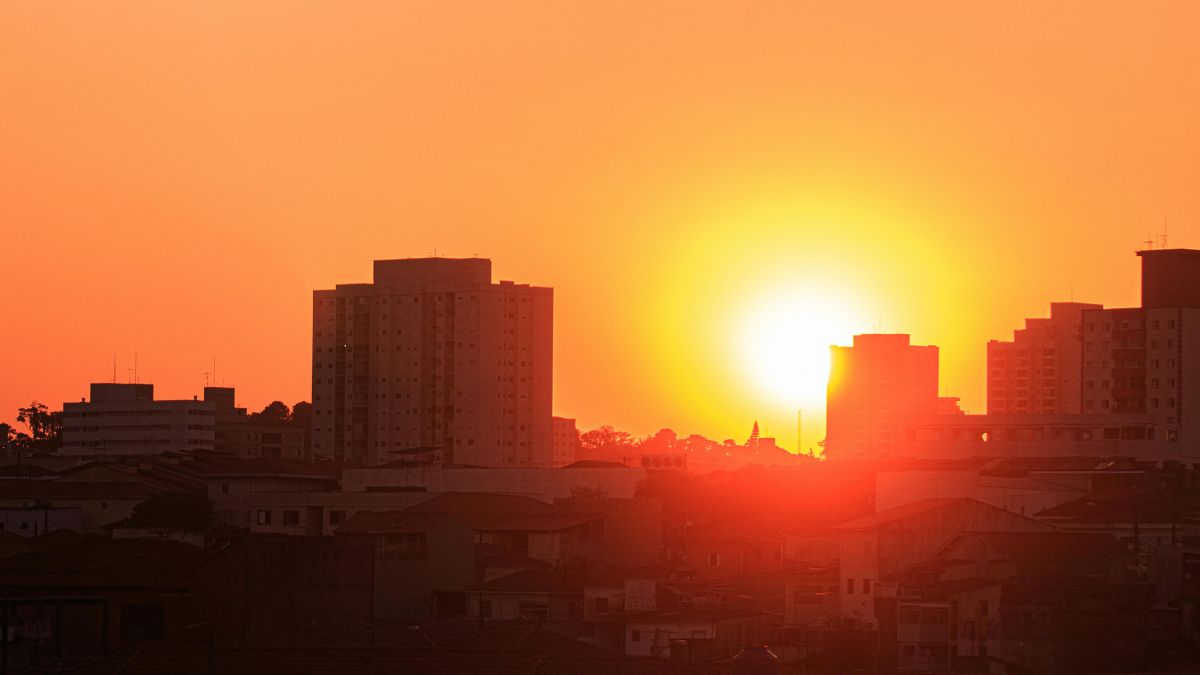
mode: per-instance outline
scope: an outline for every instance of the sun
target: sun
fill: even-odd
[[[854,334],[862,331],[852,306],[838,292],[811,288],[780,292],[762,297],[748,306],[739,325],[739,350],[742,369],[751,384],[777,405],[788,408],[823,407],[830,366],[830,345],[847,344]]]

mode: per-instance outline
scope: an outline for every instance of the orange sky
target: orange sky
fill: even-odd
[[[846,333],[881,326],[942,347],[943,388],[982,412],[984,345],[1069,296],[1116,306],[1137,303],[1137,246],[1167,218],[1173,245],[1200,247],[1200,74],[1200,5],[1193,3],[746,2],[736,9],[701,3],[198,2],[11,2],[0,5],[0,221],[6,246],[0,270],[5,318],[0,334],[0,420],[33,397],[56,405],[84,396],[89,381],[110,379],[115,351],[122,381],[136,351],[141,379],[169,398],[198,394],[215,355],[221,377],[248,407],[309,398],[311,289],[369,279],[372,258],[439,255],[492,257],[497,277],[556,288],[555,409],[589,428],[604,422],[645,434],[662,427],[742,440],[756,417],[794,448],[792,405],[745,373],[745,334],[755,308],[807,293],[834,300],[805,320]],[[807,401],[806,431],[819,438],[820,402]]]

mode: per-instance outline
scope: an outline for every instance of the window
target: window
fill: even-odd
[[[871,591],[871,580],[868,578],[864,578],[862,585],[862,592],[865,594],[869,594]]]
[[[226,482],[221,484],[221,494],[226,495],[230,494],[230,484]]]
[[[707,562],[709,567],[720,567],[720,553],[707,553]]]
[[[346,511],[342,510],[331,510],[329,514],[329,522],[330,526],[336,527],[345,522]]]
[[[283,526],[295,527],[299,525],[299,510],[283,510]]]
[[[854,594],[855,583],[853,578],[848,578],[846,581],[846,594]]]
[[[630,638],[632,642],[641,642],[641,631],[636,629],[631,631]]]
[[[271,510],[259,510],[257,513],[257,525],[271,525]]]
[[[482,618],[492,618],[492,602],[489,600],[480,600],[479,605],[479,616]]]
[[[609,603],[608,598],[604,597],[593,598],[593,608],[595,613],[600,614],[607,613],[609,610]]]

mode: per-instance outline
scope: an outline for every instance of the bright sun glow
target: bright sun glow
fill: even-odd
[[[829,347],[835,344],[848,344],[854,333],[864,331],[842,297],[813,289],[765,297],[748,308],[740,325],[739,346],[744,371],[751,382],[779,404],[793,408],[823,407],[830,366]]]

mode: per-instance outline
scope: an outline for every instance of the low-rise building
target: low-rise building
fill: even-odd
[[[196,400],[154,400],[153,384],[92,383],[90,389],[90,401],[63,403],[62,455],[79,458],[96,458],[122,456],[152,455],[170,451],[211,451],[215,449],[215,415],[213,402]]]

